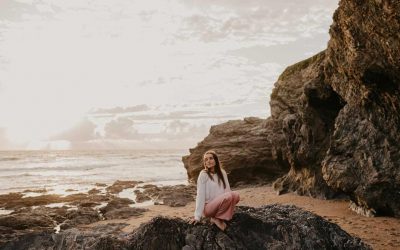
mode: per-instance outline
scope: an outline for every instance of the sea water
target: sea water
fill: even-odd
[[[182,156],[188,153],[187,150],[127,150],[123,151],[0,151],[0,194],[30,190],[46,189],[46,193],[66,194],[66,190],[87,191],[99,184],[105,184],[110,185],[118,180],[128,181],[141,181],[158,185],[166,185],[187,184],[187,176],[186,171],[181,160]],[[35,195],[34,191],[31,195]]]

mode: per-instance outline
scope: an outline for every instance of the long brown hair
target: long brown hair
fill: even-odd
[[[215,162],[215,165],[214,170],[217,174],[218,178],[218,184],[220,185],[221,180],[222,182],[225,190],[226,186],[225,180],[224,178],[221,169],[223,169],[222,165],[219,160],[218,156],[215,151],[211,150],[207,150],[203,155],[203,166],[207,174],[210,178],[212,181],[213,179],[205,164],[204,157],[206,154],[210,154],[212,155]]]

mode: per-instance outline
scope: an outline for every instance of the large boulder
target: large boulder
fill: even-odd
[[[196,226],[192,226],[179,219],[173,219],[158,217],[154,218],[151,222],[142,226],[138,231],[134,233],[129,245],[135,249],[183,249],[187,250],[204,249],[371,249],[358,238],[353,237],[341,229],[335,224],[331,223],[316,215],[293,206],[273,204],[258,208],[244,207],[238,207],[237,211],[225,232],[221,232],[216,226],[202,225]]]
[[[270,119],[268,120],[252,117],[240,120],[229,121],[225,123],[211,127],[209,135],[194,148],[190,149],[190,155],[184,156],[182,159],[190,181],[196,181],[200,171],[203,169],[202,162],[203,155],[206,151],[211,149],[216,151],[225,169],[228,173],[229,180],[232,186],[238,183],[249,183],[270,181],[283,174],[287,169],[284,164],[277,164],[281,160],[277,157],[282,155],[272,142],[282,139],[281,128]],[[280,139],[272,139],[276,137]]]

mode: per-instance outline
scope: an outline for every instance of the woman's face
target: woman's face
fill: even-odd
[[[204,163],[207,169],[212,170],[214,170],[215,164],[216,164],[214,158],[212,154],[205,154],[204,157]]]

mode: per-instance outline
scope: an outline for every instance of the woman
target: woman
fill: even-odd
[[[235,205],[240,201],[239,193],[231,191],[226,172],[222,168],[217,155],[214,151],[208,150],[203,156],[203,163],[204,169],[200,172],[197,183],[196,210],[195,208],[194,218],[188,222],[192,224],[197,224],[203,215],[210,218],[210,221],[223,231],[225,230],[226,226],[225,221],[231,220],[234,212]]]

